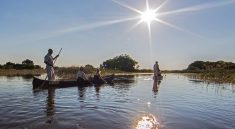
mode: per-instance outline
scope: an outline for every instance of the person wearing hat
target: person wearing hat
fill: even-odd
[[[55,80],[55,76],[54,67],[53,69],[54,65],[54,60],[60,56],[58,55],[53,58],[52,56],[53,52],[53,50],[51,49],[49,49],[47,54],[44,58],[44,62],[46,65],[47,76],[49,81],[54,81]]]
[[[158,61],[156,61],[153,68],[154,72],[154,80],[157,80],[155,81],[160,80],[161,74],[160,67],[159,69]]]

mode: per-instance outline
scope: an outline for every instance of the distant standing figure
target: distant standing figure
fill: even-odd
[[[54,62],[53,61],[60,56],[58,55],[55,57],[54,58],[52,57],[53,51],[52,49],[49,49],[47,54],[44,58],[44,62],[46,65],[46,69],[49,82],[50,81],[54,81],[55,79],[55,74],[53,66],[54,68]]]
[[[154,79],[156,80],[160,80],[159,76],[160,78],[161,76],[161,72],[159,68],[158,61],[156,61],[153,68],[154,70]]]

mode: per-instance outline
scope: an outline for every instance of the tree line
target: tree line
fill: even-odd
[[[191,63],[186,70],[188,72],[199,72],[208,71],[223,70],[227,70],[231,71],[235,70],[235,63],[229,62],[219,61],[215,62],[205,61],[196,61],[192,63]]]
[[[121,71],[132,72],[152,72],[152,70],[150,69],[138,69],[139,67],[138,62],[135,60],[130,56],[126,54],[122,54],[122,55],[114,57],[114,58],[109,59],[105,61],[101,64],[100,63],[100,68],[103,69],[117,70]],[[42,68],[42,67],[38,65],[34,65],[34,62],[31,60],[27,59],[23,61],[22,62],[21,64],[17,63],[7,62],[6,64],[2,65],[0,65],[0,69],[15,69],[19,70],[24,69],[38,69]],[[94,71],[95,71],[96,68],[93,66],[89,64],[88,63],[85,67],[89,72]],[[62,69],[66,69],[66,67],[55,67],[55,69],[59,69],[58,68]],[[75,69],[71,67],[71,71],[73,69]]]
[[[0,63],[0,69],[15,69],[19,70],[26,69],[41,69],[41,66],[37,65],[34,65],[34,62],[31,60],[27,59],[23,61],[22,62],[21,64],[17,63],[7,62],[6,64],[2,65]]]

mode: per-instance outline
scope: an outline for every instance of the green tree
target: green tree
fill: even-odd
[[[126,54],[122,54],[124,55],[117,56],[112,59],[107,60],[103,62],[102,67],[105,68],[119,70],[126,71],[130,72],[136,70],[136,66],[138,66],[137,64],[139,63],[133,59],[128,55]]]
[[[6,69],[12,69],[14,67],[15,63],[9,62],[7,62],[3,67]]]
[[[85,69],[95,69],[94,66],[93,66],[89,64],[87,64],[86,66],[85,64]]]
[[[203,71],[220,70],[231,70],[235,69],[235,64],[231,62],[227,62],[221,61],[214,62],[206,61],[207,62],[201,61],[196,61],[192,63],[188,66],[187,71],[193,71],[197,72],[198,70],[198,72]]]
[[[34,62],[31,60],[27,59],[23,61],[22,62],[23,65],[32,66],[34,65]]]

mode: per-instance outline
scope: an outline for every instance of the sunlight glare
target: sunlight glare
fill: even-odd
[[[147,23],[151,23],[157,16],[156,12],[153,10],[151,10],[147,9],[146,11],[142,13],[141,18],[141,20],[147,22]]]
[[[151,114],[149,115],[144,116],[140,119],[142,120],[139,120],[137,125],[135,129],[159,129],[157,128],[161,125],[160,124],[155,117]]]

